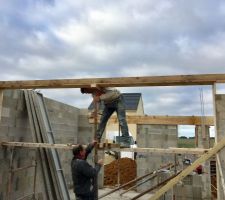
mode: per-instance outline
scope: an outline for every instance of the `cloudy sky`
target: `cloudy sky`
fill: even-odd
[[[8,1],[0,0],[0,80],[56,79],[64,78],[145,76],[212,73],[225,73],[225,0],[214,1],[210,0],[123,0],[119,1],[113,0],[89,0],[84,1],[76,0],[12,0]],[[203,115],[213,115],[211,86],[194,86],[187,87],[120,88],[122,92],[141,92],[143,97],[145,113],[151,115]],[[78,89],[66,89],[64,90],[41,90],[45,96],[82,108],[86,108],[92,99],[86,95],[81,95]],[[218,87],[218,92],[224,92],[223,86]],[[203,101],[200,101],[200,94],[203,94]],[[201,107],[204,103],[203,112]],[[183,128],[184,132],[189,129]]]

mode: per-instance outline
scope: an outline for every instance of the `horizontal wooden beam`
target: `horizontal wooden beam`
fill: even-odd
[[[205,117],[197,116],[131,116],[127,115],[126,119],[128,124],[152,124],[171,125],[202,125],[203,121],[204,123],[204,125],[213,126],[214,124],[214,117],[212,116],[203,116]],[[113,124],[118,123],[118,120],[116,116],[112,116],[108,122],[108,124]],[[93,119],[92,118],[88,121],[91,123],[94,123]]]
[[[109,149],[117,151],[130,152],[148,153],[171,154],[202,154],[208,151],[208,149],[190,148],[170,148],[166,149],[152,148],[119,148],[118,144],[102,144],[103,143],[99,144],[99,149]],[[77,144],[58,144],[38,143],[18,142],[2,142],[0,143],[2,146],[9,147],[13,147],[32,148],[42,148],[55,149],[59,149],[70,150],[77,146]]]
[[[176,86],[199,85],[211,85],[215,83],[225,83],[225,74],[198,74],[196,75],[184,75],[162,76],[155,76],[133,77],[125,77],[103,78],[96,78],[74,79],[63,79],[41,80],[29,80],[7,81],[0,81],[0,89],[24,89],[47,88],[72,88],[91,87],[95,85],[99,87],[128,87],[151,86]]]
[[[78,145],[74,144],[76,145],[72,144],[55,144],[43,143],[39,143],[23,142],[2,142],[0,143],[2,146],[9,147],[15,147],[32,148],[41,148],[58,149],[63,149],[67,150],[68,148],[68,150],[72,149]]]
[[[193,148],[172,148],[172,147],[167,149],[153,148],[124,148],[120,149],[120,151],[131,152],[147,153],[151,153],[166,154],[198,154],[202,154],[209,151],[209,149]]]
[[[59,149],[70,150],[79,145],[75,144],[58,144],[40,143],[22,142],[0,142],[0,145],[7,147],[15,147],[32,148],[42,148],[55,149]],[[118,144],[108,143],[99,143],[98,146],[99,149],[104,149],[119,148],[119,146]],[[87,145],[82,145],[85,146]]]
[[[179,182],[188,175],[195,170],[198,166],[206,161],[215,154],[219,152],[223,147],[224,149],[225,143],[225,136],[220,142],[207,152],[205,153],[200,157],[191,165],[185,169],[177,176],[173,179],[169,181],[166,185],[159,189],[149,200],[157,200],[166,192],[172,188]]]

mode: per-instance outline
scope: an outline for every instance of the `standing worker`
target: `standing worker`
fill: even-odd
[[[97,141],[93,141],[92,143],[87,146],[87,148],[85,148],[81,145],[79,145],[73,149],[73,156],[74,156],[71,162],[71,167],[73,183],[75,196],[76,196],[76,200],[95,200],[94,198],[93,185],[93,180],[97,175],[100,170],[100,169],[103,164],[103,159],[99,160],[95,166],[96,167],[92,167],[86,160],[89,153],[90,154],[92,150],[97,143]]]
[[[117,89],[101,88],[81,88],[81,93],[91,93],[95,102],[98,102],[103,101],[104,103],[104,108],[100,121],[97,131],[97,139],[100,141],[104,131],[107,123],[111,115],[116,111],[120,127],[121,127],[122,136],[121,138],[121,142],[123,146],[130,147],[130,140],[127,122],[126,119],[126,115],[125,108],[124,99],[122,95]]]

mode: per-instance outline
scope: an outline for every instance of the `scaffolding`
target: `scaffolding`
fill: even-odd
[[[225,136],[218,133],[219,128],[217,126],[218,122],[217,120],[215,100],[216,96],[216,84],[221,83],[225,83],[225,74],[201,74],[199,75],[187,75],[165,76],[132,77],[106,78],[84,79],[68,79],[46,80],[11,81],[0,81],[0,117],[1,117],[3,90],[8,89],[18,89],[63,88],[99,87],[129,87],[152,86],[179,86],[202,85],[212,85],[212,90],[214,113],[214,117],[204,117],[204,125],[210,124],[215,126],[215,131],[216,143],[212,149],[184,149],[180,148],[168,149],[147,148],[125,149],[116,149],[119,151],[145,152],[164,153],[170,153],[174,154],[179,153],[199,154],[201,156],[191,165],[182,171],[175,174],[159,185],[162,186],[149,200],[156,200],[194,170],[197,166],[210,158],[214,155],[216,155],[217,169],[218,167],[217,173],[220,173],[217,177],[218,181],[217,180],[218,199],[222,199],[220,195],[225,194],[224,175],[224,171],[221,165],[221,154],[218,152],[225,147]],[[74,145],[54,144],[40,144],[31,143],[33,144],[4,141],[6,142],[1,142],[2,147],[17,147],[19,146],[25,148],[54,148],[71,149]],[[189,123],[200,124],[203,122],[201,117],[189,117]],[[150,124],[150,120],[158,121],[153,117],[151,120],[147,119],[140,119],[145,120]],[[157,124],[162,124],[166,117],[164,115],[164,119]],[[183,122],[178,122],[180,120],[177,120],[177,124],[185,123]]]

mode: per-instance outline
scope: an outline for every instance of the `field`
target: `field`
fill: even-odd
[[[195,138],[186,138],[188,139],[182,138],[178,138],[178,147],[181,148],[195,148]],[[210,138],[210,147],[213,147],[214,143],[214,138]]]

